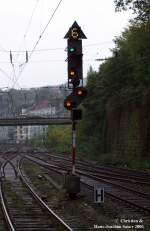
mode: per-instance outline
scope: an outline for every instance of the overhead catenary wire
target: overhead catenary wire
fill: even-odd
[[[11,76],[8,76],[10,75],[6,72],[1,68],[0,67],[0,71],[5,77],[6,80],[6,76],[9,82],[7,83],[8,85],[10,82],[11,80],[12,82]]]
[[[30,28],[34,14],[36,10],[39,0],[36,0],[35,4],[32,11],[30,18],[28,23],[24,34],[23,39],[19,47],[19,50],[15,52],[19,53],[17,54],[17,58],[18,58],[20,53],[22,53],[21,48],[23,43],[26,38]]]
[[[48,48],[38,49],[34,50],[34,52],[40,52],[51,51],[55,50],[53,51],[58,50],[64,50],[64,47],[56,47],[52,48]],[[88,44],[83,46],[83,48],[96,46],[101,45],[113,43],[113,41],[103,41],[105,42],[94,43]],[[21,52],[19,53],[25,53],[27,50],[19,50],[21,51],[17,50],[11,50],[11,52],[15,53]],[[10,52],[9,50],[0,50],[0,52]],[[32,50],[28,50],[29,54],[31,51],[32,53]]]
[[[37,46],[43,35],[47,28],[54,16],[61,3],[63,0],[60,0],[56,7],[49,20],[42,32],[39,37],[35,45],[32,50],[30,55],[29,57],[30,59]]]
[[[26,38],[31,25],[34,14],[38,4],[39,0],[36,0],[36,2],[31,14],[31,16],[29,20],[29,22],[26,29],[24,36],[24,38]]]
[[[13,78],[12,81],[15,82],[16,78],[16,74],[14,64],[12,63],[13,74]]]
[[[29,63],[30,59],[31,59],[32,55],[40,41],[43,36],[43,35],[51,21],[52,21],[53,18],[60,5],[63,0],[60,0],[57,5],[50,18],[48,22],[44,28],[38,39],[33,48],[28,58],[28,62],[26,63],[25,64],[24,66],[18,75],[18,77],[17,77],[15,82],[13,86],[13,88],[19,79],[27,64],[28,63]]]
[[[1,68],[0,67],[0,71],[4,76],[5,74],[5,78],[6,76],[8,80],[9,79],[11,82],[11,77]]]
[[[95,60],[94,56],[90,58],[86,58],[85,57],[84,62],[94,61],[101,62],[106,61],[114,57],[112,56],[108,57],[106,57],[96,58]],[[64,59],[48,59],[42,60],[43,59],[39,60],[33,60],[29,62],[33,63],[37,63],[52,62],[64,62]],[[136,63],[138,60],[135,60],[128,62],[130,64],[128,65]],[[0,63],[8,64],[11,62],[4,61],[0,61]],[[147,57],[145,56],[144,56],[140,59],[142,60]],[[19,64],[19,62],[13,62],[13,64]]]
[[[15,67],[14,66],[12,53],[10,50],[10,61],[13,71],[13,75],[12,80],[14,83],[16,78]]]
[[[9,80],[9,84],[11,80],[12,82],[11,76],[1,68],[0,67],[0,71],[6,78],[7,76],[7,79]],[[18,83],[17,82],[18,87],[20,87]]]
[[[38,4],[39,0],[36,0],[35,4],[32,11],[29,21],[29,24],[28,22],[27,27],[24,34],[22,42],[20,43],[19,50],[18,50],[16,55],[16,59],[14,60],[12,53],[14,51],[10,51],[10,62],[12,66],[13,72],[12,70],[11,76],[14,76],[12,77],[13,81],[13,86],[17,78],[16,73],[15,67],[14,65],[14,61],[17,61],[21,53],[21,48],[23,43],[27,36],[28,32],[30,28],[33,17],[34,14]],[[7,52],[7,50],[5,49],[3,49],[3,52]],[[26,60],[25,64],[27,61],[27,51],[26,54]]]

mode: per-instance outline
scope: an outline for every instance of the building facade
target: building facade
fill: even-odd
[[[45,100],[42,101],[35,105],[31,108],[22,108],[20,117],[21,116],[32,117],[55,117],[56,113],[56,108],[49,103],[49,101]],[[37,136],[44,135],[42,136],[46,135],[48,125],[36,125],[32,126],[31,125],[27,126],[17,126],[16,142],[19,143],[23,143]]]

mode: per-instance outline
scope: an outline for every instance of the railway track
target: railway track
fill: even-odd
[[[137,213],[142,215],[147,221],[150,220],[150,193],[149,195],[150,189],[150,177],[148,173],[146,178],[146,173],[140,173],[140,176],[138,172],[125,170],[121,171],[118,169],[114,169],[110,167],[100,166],[93,164],[90,166],[89,162],[77,161],[77,172],[81,177],[81,185],[91,191],[91,196],[94,189],[94,185],[105,188],[105,195],[115,201],[120,201],[122,205],[126,207],[131,209],[135,214]],[[40,154],[37,152],[31,155],[26,154],[28,152],[21,153],[24,155],[28,155],[26,157],[35,163],[36,163],[44,168],[55,172],[53,176],[55,177],[57,171],[58,175],[65,173],[66,169],[70,169],[70,161],[67,157],[63,157],[52,155],[46,154],[45,156],[43,152],[40,153],[44,156],[39,158]]]
[[[112,175],[106,171],[105,173],[103,170],[103,172],[95,170],[95,172],[93,168],[89,167],[85,167],[85,165],[77,164],[77,170],[79,174],[82,173],[86,174],[90,177],[95,178],[104,182],[118,187],[124,189],[122,190],[130,191],[139,195],[144,196],[150,199],[150,181],[142,181],[140,178],[140,181],[133,177],[128,177],[117,174],[117,175],[112,173]],[[60,158],[59,161],[56,161],[52,159],[52,163],[65,170],[66,168],[69,169],[70,169],[71,163],[65,162]],[[43,160],[41,158],[35,157],[38,158],[39,160]],[[33,155],[32,156],[33,158]],[[64,161],[64,158],[63,159]]]
[[[140,185],[142,186],[146,186],[150,187],[150,173],[146,172],[141,172],[134,170],[124,169],[112,166],[110,166],[100,165],[94,162],[95,163],[85,160],[87,161],[82,161],[77,159],[76,162],[76,167],[83,170],[87,170],[93,174],[101,175],[103,178],[108,179],[113,179],[124,182],[131,182],[131,184],[135,183]],[[50,154],[46,151],[44,151],[40,150],[40,151],[37,150],[32,153],[31,153],[33,157],[36,157],[42,160],[46,161],[47,159],[48,163],[50,160],[56,163],[65,163],[65,167],[66,165],[69,169],[71,165],[71,157],[66,155],[64,156],[60,154],[58,155]],[[68,167],[67,165],[68,162]]]
[[[78,168],[82,167],[83,170],[87,170],[92,173],[99,174],[103,175],[102,174],[106,175],[106,173],[108,177],[112,179],[115,178],[124,181],[129,181],[133,182],[134,181],[140,184],[145,184],[149,186],[150,186],[150,174],[145,172],[140,172],[133,170],[131,170],[123,169],[111,166],[112,167],[100,165],[89,163],[88,161],[84,161],[78,160],[76,162],[77,169]],[[68,162],[68,167],[71,162],[71,159],[66,157],[64,157],[61,155],[50,155],[52,160],[58,162],[58,163],[61,162],[62,164],[62,160],[67,164]]]
[[[0,210],[0,230],[6,230],[5,222],[4,215],[1,207]],[[0,160],[0,167],[1,169],[2,162],[1,161],[3,160]],[[1,184],[1,180],[2,176],[0,172],[0,174],[0,182]],[[0,199],[0,204],[2,204],[1,200]],[[1,190],[0,193],[1,195]]]
[[[93,201],[93,197],[94,185],[105,188],[105,194],[106,202],[104,203],[108,204],[110,200],[111,200],[114,205],[122,208],[121,214],[126,214],[125,210],[126,212],[127,210],[127,217],[135,217],[140,219],[142,217],[145,222],[144,223],[145,227],[144,230],[149,231],[148,227],[150,227],[150,211],[148,207],[147,209],[147,205],[146,198],[142,199],[142,196],[139,197],[142,202],[138,203],[137,198],[137,196],[125,191],[123,192],[121,188],[121,190],[108,186],[108,184],[105,185],[99,182],[97,179],[95,180],[89,177],[84,176],[84,175],[85,174],[81,175],[81,188],[82,190],[89,199]],[[44,169],[48,169],[50,171],[50,175],[56,179],[61,177],[61,182],[63,178],[62,174],[64,174],[65,169],[58,166],[54,166],[54,164],[49,164],[44,161],[34,158],[27,157],[27,159],[32,161],[43,167]],[[112,214],[111,213],[111,210],[110,207],[108,213]],[[53,173],[54,170],[54,175]]]
[[[134,179],[134,177],[123,177],[118,174],[119,175],[116,175],[109,173],[103,171],[103,173],[86,168],[84,165],[77,165],[77,169],[76,167],[78,173],[81,174],[83,173],[88,175],[88,176],[104,182],[115,186],[124,189],[122,190],[130,191],[139,195],[144,196],[150,199],[150,181],[145,181]],[[55,164],[61,168],[66,169],[66,168],[70,169],[70,165],[65,163],[54,161]]]
[[[20,177],[17,179],[15,173],[12,174],[12,168],[11,171],[11,175],[8,179],[4,178],[0,183],[0,193],[3,211],[7,225],[8,229],[13,231],[34,230],[39,231],[54,230],[58,231],[59,230],[68,230],[72,231],[72,229],[60,218],[47,206],[35,192],[26,180],[23,175],[19,166],[18,165],[18,170]],[[1,171],[5,167],[4,172],[7,166],[4,162],[1,167]]]
[[[134,209],[139,209],[146,213],[146,214],[150,214],[150,195],[145,193],[146,192],[141,192],[134,190],[134,189],[123,186],[115,182],[110,182],[112,181],[104,179],[101,177],[92,175],[91,172],[80,170],[77,169],[76,172],[77,173],[81,176],[81,181],[83,184],[87,184],[89,187],[93,187],[95,185],[106,188],[105,189],[105,193],[112,197],[122,201],[123,202],[128,204],[129,206],[134,207],[136,208]],[[32,162],[32,160],[34,161],[41,165],[43,165],[45,168],[56,169],[59,171],[59,169],[64,171],[67,169],[68,165],[64,165],[64,163],[61,165],[57,165],[54,161],[55,166],[52,164],[50,164],[46,163],[40,159],[33,158],[33,155],[32,158],[29,157]]]
[[[116,184],[109,181],[107,181],[97,177],[95,177],[89,174],[81,172],[82,171],[76,171],[82,176],[81,181],[81,182],[86,184],[89,186],[93,187],[93,185],[97,185],[96,186],[101,188],[101,187],[105,189],[105,193],[110,196],[115,198],[123,202],[128,204],[129,206],[134,207],[143,211],[144,213],[149,214],[150,214],[150,196],[144,193],[143,194],[138,192],[134,190],[129,189]]]
[[[60,175],[60,171],[57,171],[59,170],[53,168],[53,174],[49,177],[45,168],[42,168],[42,172],[41,174],[41,169],[42,165],[40,166],[35,162],[30,161],[28,158],[24,158],[24,163],[23,167],[26,166],[25,169],[30,166],[30,169],[35,169],[36,165],[36,169],[40,169],[40,175],[39,175],[38,174],[38,170],[34,173],[30,171],[29,172],[25,170],[25,174],[29,181],[31,181],[34,186],[35,184],[35,187],[39,194],[43,195],[43,191],[47,201],[46,203],[52,207],[57,214],[65,220],[73,229],[74,230],[78,231],[79,230],[85,230],[83,231],[93,230],[93,227],[96,221],[98,223],[96,215],[92,211],[90,212],[84,211],[88,209],[86,208],[87,204],[83,198],[84,197],[79,197],[78,200],[72,201],[67,195],[63,193],[64,191],[61,186],[63,182],[63,176],[59,182],[60,183],[54,183],[57,182],[56,178],[58,179],[56,175]],[[55,196],[49,196],[49,195],[48,191],[52,191],[53,189],[46,186],[47,189],[45,193],[44,182],[49,186],[51,185],[55,186],[57,191],[61,190],[60,191],[58,198],[62,198],[60,200],[55,198]],[[39,188],[39,187],[35,181],[37,182],[38,175],[39,176],[44,180],[42,180],[43,184],[43,189]],[[53,197],[54,201],[49,200],[49,198]],[[92,206],[88,203],[88,207]],[[55,195],[58,193],[54,191]],[[61,192],[61,197],[60,195]],[[100,218],[99,221],[100,223]]]

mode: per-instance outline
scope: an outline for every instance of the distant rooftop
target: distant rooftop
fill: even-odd
[[[43,100],[39,102],[31,108],[32,111],[44,109],[49,108],[50,104],[48,100]]]

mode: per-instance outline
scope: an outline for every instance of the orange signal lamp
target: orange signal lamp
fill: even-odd
[[[70,107],[71,106],[71,102],[69,101],[67,102],[66,103],[66,107]]]
[[[71,70],[70,72],[70,76],[73,77],[75,77],[76,74],[74,70]]]
[[[79,89],[79,91],[78,89],[76,93],[78,96],[82,96],[83,95],[83,91]]]
[[[73,106],[73,105],[72,101],[68,100],[64,102],[64,105],[66,109],[71,110]]]
[[[84,98],[82,97],[86,97],[87,93],[87,92],[86,88],[82,87],[77,87],[75,91],[76,96]]]

